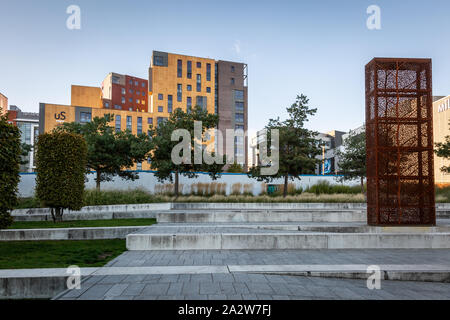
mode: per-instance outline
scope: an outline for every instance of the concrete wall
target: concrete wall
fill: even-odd
[[[259,182],[255,179],[251,179],[245,174],[233,174],[227,173],[222,175],[222,177],[215,181],[212,181],[208,174],[200,173],[197,178],[191,179],[181,176],[180,181],[183,193],[190,193],[190,186],[195,183],[207,183],[214,182],[227,184],[227,194],[230,194],[232,185],[236,183],[249,184],[253,185],[253,194],[258,196],[261,192],[263,182]],[[139,173],[140,179],[133,181],[129,181],[116,177],[111,182],[102,182],[101,186],[102,190],[126,190],[140,188],[149,192],[153,193],[156,185],[163,185],[157,181],[157,179],[152,171],[143,171]],[[19,185],[19,197],[32,197],[34,194],[36,174],[27,174],[23,173]],[[297,180],[293,181],[297,187],[301,187],[304,189],[317,183],[322,180],[328,181],[332,184],[339,184],[334,176],[322,176],[306,175],[301,177],[301,180]],[[88,182],[86,184],[86,189],[95,189],[94,173],[87,175]],[[357,181],[345,182],[346,185],[354,185],[360,183]],[[271,183],[274,184],[283,184],[283,180],[279,179]]]

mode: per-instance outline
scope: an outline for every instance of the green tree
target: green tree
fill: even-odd
[[[440,142],[435,144],[436,149],[434,150],[437,156],[443,158],[447,160],[450,160],[450,136],[446,136],[445,138],[445,142]],[[450,166],[443,165],[440,169],[441,171],[446,173],[450,173]],[[449,121],[449,125],[450,127],[450,123]]]
[[[56,129],[57,131],[70,132],[80,134],[85,138],[88,147],[87,164],[87,169],[95,171],[96,190],[100,191],[101,182],[106,181],[111,181],[113,177],[117,175],[124,179],[133,180],[140,178],[137,173],[126,169],[134,165],[134,163],[145,161],[153,147],[153,143],[148,135],[143,133],[137,136],[133,135],[129,130],[116,132],[115,128],[108,124],[115,119],[113,114],[107,114],[102,117],[95,117],[91,122],[85,123],[65,123],[60,127]]]
[[[339,162],[339,174],[344,175],[338,179],[341,181],[352,180],[356,179],[360,179],[361,187],[361,193],[364,193],[364,179],[366,176],[366,141],[365,132],[356,133],[351,131],[348,136],[345,140],[343,144],[343,150],[338,150],[336,154]]]
[[[235,163],[231,164],[227,170],[227,172],[232,173],[243,173],[243,167],[239,164],[237,162],[233,162]]]
[[[77,134],[62,132],[43,133],[38,138],[36,158],[36,169],[37,173],[36,182],[36,196],[44,206],[51,208],[52,217],[54,222],[61,222],[64,209],[77,210],[81,209],[83,205],[83,198],[85,179],[85,173],[87,153],[87,146],[83,137]]]
[[[7,114],[2,115],[1,108],[0,110],[0,229],[8,227],[13,221],[10,212],[17,203],[17,198],[18,184],[20,179],[19,172],[20,157],[21,153],[20,132],[16,126],[8,123]]]
[[[210,114],[199,106],[195,106],[192,111],[187,113],[178,108],[174,111],[166,121],[160,123],[155,127],[150,130],[154,145],[154,149],[151,156],[152,167],[156,169],[155,175],[160,182],[167,181],[174,182],[174,193],[177,198],[179,194],[179,176],[181,175],[190,178],[194,178],[198,176],[196,172],[201,171],[208,172],[210,176],[213,180],[219,178],[225,163],[225,157],[222,158],[222,164],[213,163],[208,165],[204,160],[201,164],[195,164],[194,154],[195,142],[194,129],[194,121],[201,121],[201,130],[202,136],[208,130],[216,127],[218,123],[218,116],[214,114]],[[182,157],[186,160],[179,164],[172,162],[172,150],[182,141],[182,137],[177,141],[171,141],[172,133],[178,129],[186,129],[190,136],[190,140],[189,149],[186,153],[182,152]],[[210,156],[215,157],[214,152]]]
[[[308,116],[313,116],[318,109],[309,107],[309,100],[305,95],[301,94],[290,107],[287,108],[288,118],[281,122],[279,118],[270,120],[266,127],[267,131],[266,139],[267,145],[265,151],[258,146],[259,151],[267,154],[275,152],[279,152],[279,169],[276,175],[261,175],[261,167],[269,164],[261,164],[252,168],[248,173],[249,177],[255,178],[259,181],[271,182],[276,179],[283,178],[284,182],[283,195],[286,198],[288,190],[288,180],[300,179],[301,174],[313,173],[319,160],[314,158],[321,153],[320,144],[316,139],[317,132],[305,128],[305,124],[308,120]],[[278,129],[279,135],[279,149],[275,150],[271,144],[271,129]]]

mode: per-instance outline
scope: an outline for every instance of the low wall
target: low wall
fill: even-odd
[[[263,182],[259,182],[255,179],[249,178],[246,174],[226,173],[222,174],[221,178],[213,181],[207,173],[199,173],[197,178],[190,179],[180,175],[180,184],[183,193],[190,193],[192,184],[197,183],[209,183],[213,182],[222,183],[226,183],[226,193],[230,195],[232,186],[234,183],[248,184],[253,184],[252,192],[255,196],[261,193]],[[134,181],[130,181],[124,180],[119,177],[114,177],[110,182],[102,182],[101,186],[102,190],[126,190],[139,188],[152,193],[155,191],[155,186],[164,184],[158,182],[153,171],[138,171],[139,179]],[[36,173],[22,173],[19,185],[19,197],[32,197],[34,194]],[[321,181],[328,181],[332,184],[339,184],[335,176],[306,175],[302,175],[301,180],[289,181],[295,184],[297,188],[301,187],[304,189]],[[92,173],[87,175],[86,189],[95,189],[95,175]],[[359,183],[358,180],[341,183],[347,185],[354,185]],[[270,184],[283,184],[283,179],[279,178]]]
[[[18,229],[0,230],[0,241],[33,241],[56,240],[89,240],[112,239],[125,239],[128,234],[135,232],[146,227],[144,226],[126,226],[124,227],[117,227],[75,228],[58,228],[36,229]]]

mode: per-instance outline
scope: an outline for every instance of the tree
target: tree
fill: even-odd
[[[227,171],[227,172],[232,173],[243,173],[243,167],[239,164],[236,162],[234,162],[234,163],[230,165]]]
[[[445,138],[445,142],[440,142],[435,144],[436,149],[434,150],[437,156],[443,158],[447,160],[450,160],[450,136],[446,136]],[[441,171],[446,173],[450,173],[450,166],[445,166],[445,165],[440,168]],[[450,121],[449,124],[450,126]]]
[[[156,170],[155,175],[161,183],[167,180],[174,183],[174,193],[177,198],[179,194],[179,174],[190,178],[194,178],[198,176],[195,172],[202,171],[208,172],[210,176],[213,180],[219,178],[225,163],[225,157],[222,158],[222,164],[218,163],[207,164],[204,160],[200,164],[196,164],[194,159],[195,151],[194,121],[201,121],[201,129],[202,137],[207,130],[215,128],[218,123],[218,116],[214,114],[210,114],[199,106],[195,106],[192,111],[187,113],[178,108],[174,111],[166,121],[160,123],[150,131],[154,145],[154,149],[151,157],[152,165]],[[177,164],[172,160],[172,151],[182,141],[182,137],[177,141],[172,141],[172,133],[178,129],[186,129],[190,136],[189,150],[184,150],[182,156],[184,159],[183,163]],[[215,156],[213,151],[211,157]],[[174,180],[171,174],[174,173]]]
[[[288,180],[300,179],[301,174],[313,173],[319,160],[314,158],[321,153],[320,145],[316,139],[317,132],[312,131],[304,127],[306,121],[308,121],[308,117],[314,115],[318,109],[309,107],[309,100],[305,95],[301,94],[290,107],[286,108],[289,118],[283,121],[279,119],[270,119],[266,127],[267,131],[266,137],[267,145],[266,150],[260,150],[260,152],[270,153],[279,152],[279,171],[274,175],[262,175],[261,170],[262,166],[269,165],[263,163],[256,166],[251,169],[247,175],[260,181],[272,182],[275,179],[284,178],[283,196],[286,197],[288,189]],[[275,150],[271,144],[271,129],[278,129],[279,133],[279,149]]]
[[[361,193],[364,193],[364,179],[366,176],[366,140],[365,131],[358,133],[350,131],[349,136],[345,140],[343,144],[343,150],[338,150],[336,154],[339,161],[339,173],[343,175],[343,176],[339,178],[340,181],[351,180],[359,178],[361,183]]]
[[[56,131],[70,132],[80,134],[85,138],[88,147],[87,164],[87,169],[96,171],[96,189],[100,191],[101,182],[106,181],[111,181],[113,176],[117,175],[124,179],[133,180],[140,178],[137,173],[126,169],[138,162],[142,162],[147,159],[149,153],[153,147],[150,137],[145,133],[135,136],[128,131],[122,131],[116,132],[115,128],[108,124],[114,119],[114,114],[107,114],[102,117],[95,117],[90,123],[65,123]]]
[[[1,114],[1,108],[0,110],[0,229],[8,227],[13,221],[10,212],[17,203],[17,197],[18,185],[20,178],[19,173],[20,157],[21,153],[20,132],[16,126],[8,123],[7,114]]]
[[[36,182],[36,196],[44,206],[50,207],[53,221],[59,223],[62,219],[64,209],[77,210],[81,209],[83,205],[83,198],[85,179],[85,172],[87,157],[87,145],[83,137],[77,134],[56,131],[54,132],[41,134],[38,139],[36,158],[36,169],[37,173]]]

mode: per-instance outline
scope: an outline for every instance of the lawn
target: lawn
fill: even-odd
[[[68,221],[64,221],[60,223],[54,223],[51,221],[18,221],[13,223],[8,229],[27,229],[50,228],[71,228],[94,227],[108,227],[131,226],[146,226],[151,225],[156,223],[156,219],[152,218],[139,218],[137,219],[119,219],[97,220],[90,220]]]
[[[123,239],[115,239],[111,240],[87,240],[75,241],[71,240],[67,241],[16,241],[0,242],[0,269],[44,268],[66,268],[71,265],[76,265],[80,267],[98,267],[102,266],[126,250],[126,241]]]

